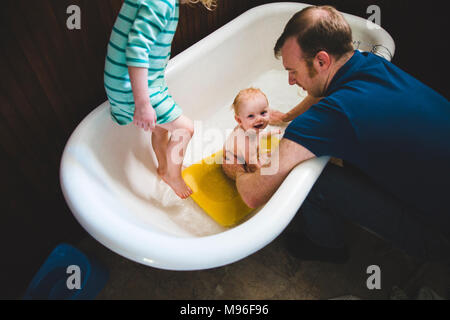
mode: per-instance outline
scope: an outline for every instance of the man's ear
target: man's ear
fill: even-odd
[[[331,58],[329,54],[325,51],[320,51],[316,54],[315,61],[319,69],[324,69],[322,68],[328,69],[331,63]]]

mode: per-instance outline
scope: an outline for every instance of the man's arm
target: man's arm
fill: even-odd
[[[319,102],[323,98],[317,98],[309,95],[303,99],[299,104],[286,113],[283,113],[277,110],[271,110],[270,115],[270,121],[269,121],[271,125],[279,125],[284,124],[291,121],[308,110],[311,106]]]
[[[261,172],[262,168],[253,173],[248,173],[240,171],[230,172],[232,167],[228,173],[232,176],[235,175],[237,188],[242,198],[247,205],[252,208],[255,208],[267,202],[275,192],[293,168],[300,163],[315,157],[315,155],[299,144],[287,139],[282,139],[280,142],[279,148],[276,152],[272,154],[272,162],[278,158],[278,169],[275,174],[267,175],[262,175]],[[273,162],[271,165],[275,165]]]
[[[237,157],[229,152],[227,154],[228,158],[226,157],[223,162],[222,167],[223,171],[227,177],[233,180],[236,180],[236,177],[239,172],[245,173],[246,172],[244,168],[243,164],[239,164],[238,161]]]
[[[294,119],[305,112],[313,105],[319,102],[322,98],[317,98],[309,95],[303,99],[299,104],[288,112],[287,112],[285,117],[282,121],[288,122],[292,121]]]

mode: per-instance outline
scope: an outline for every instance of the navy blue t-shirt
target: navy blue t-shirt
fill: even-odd
[[[359,168],[383,188],[390,192],[406,204],[424,212],[438,223],[450,221],[450,105],[448,100],[388,61],[371,53],[361,53],[356,50],[351,59],[336,73],[327,90],[325,97],[306,112],[292,121],[286,130],[284,137],[300,144],[318,156],[328,155],[341,158]]]

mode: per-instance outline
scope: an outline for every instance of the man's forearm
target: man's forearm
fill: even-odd
[[[241,196],[243,200],[248,206],[252,208],[256,208],[268,201],[282,183],[287,174],[285,175],[276,175],[270,176],[266,175],[260,175],[260,169],[253,173],[238,172],[236,176],[236,184],[238,191]]]
[[[231,179],[234,180],[236,180],[238,173],[245,173],[245,169],[244,169],[242,164],[232,163],[223,163],[222,165],[222,169],[226,176]]]
[[[303,99],[298,105],[285,114],[283,121],[286,122],[292,121],[294,119],[305,112],[313,105],[317,103],[322,99],[320,98],[313,97],[309,95]]]
[[[272,161],[276,161],[264,166],[253,173],[239,172],[236,173],[236,185],[239,193],[244,201],[249,207],[254,208],[259,207],[269,200],[279,187],[291,170],[300,163],[316,156],[305,148],[297,143],[287,139],[281,139],[279,147],[271,157]],[[275,170],[272,174],[261,174],[262,170],[267,173],[267,167],[272,165]]]

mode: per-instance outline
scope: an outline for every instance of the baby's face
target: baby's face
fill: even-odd
[[[266,128],[269,122],[269,107],[266,99],[261,93],[256,96],[250,97],[240,103],[238,112],[235,116],[236,120],[245,131],[252,129],[257,132]]]

